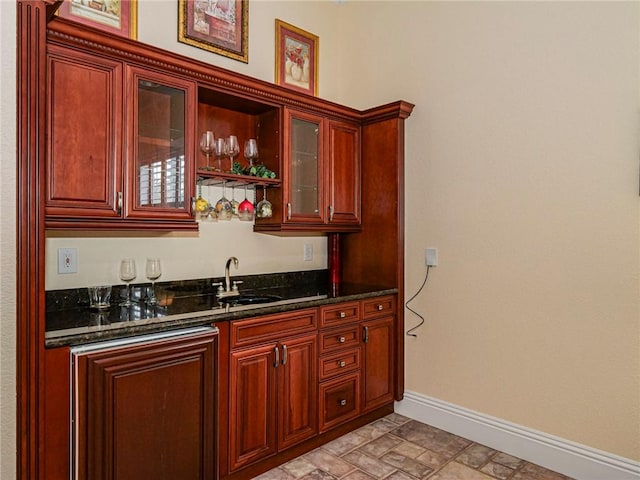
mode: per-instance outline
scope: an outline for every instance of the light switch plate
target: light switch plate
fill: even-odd
[[[304,245],[304,249],[303,260],[306,261],[312,261],[313,259],[313,244],[306,244]]]
[[[77,273],[77,248],[58,248],[58,274],[70,274]]]
[[[438,265],[438,249],[436,248],[426,248],[425,251],[425,265],[428,266],[434,266],[434,267]]]

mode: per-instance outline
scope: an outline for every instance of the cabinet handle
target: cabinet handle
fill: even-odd
[[[339,362],[338,360],[338,365],[341,369],[342,368],[346,366],[346,362],[344,360],[340,360]]]
[[[338,342],[340,343],[344,343],[346,342],[346,338],[343,336],[339,336],[338,338]]]
[[[369,327],[365,326],[363,328],[363,342],[366,343],[368,342],[369,332],[368,328]]]
[[[334,210],[333,205],[329,205],[329,221],[331,222],[333,220]]]
[[[274,348],[275,360],[273,365],[275,369],[276,368],[277,368],[280,362],[279,348],[276,346]]]
[[[383,306],[382,304],[378,304],[377,306],[377,310],[379,311],[383,310]]]
[[[342,310],[339,314],[340,319],[341,318],[345,318],[346,317],[346,313],[343,311]]]
[[[286,365],[288,356],[287,347],[286,345],[282,345],[283,354],[282,363],[283,366]]]
[[[123,201],[123,197],[122,192],[117,192],[117,214],[120,215],[122,214]]]
[[[347,400],[346,399],[342,399],[339,401],[339,405],[342,406],[346,406],[347,402]]]
[[[290,220],[291,218],[291,204],[289,201],[287,204],[287,220]]]
[[[191,213],[190,211],[191,216],[195,216],[195,212],[196,198],[192,196],[191,199]]]

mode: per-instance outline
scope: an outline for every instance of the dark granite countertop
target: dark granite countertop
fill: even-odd
[[[85,289],[47,291],[47,307],[45,341],[45,347],[76,346],[101,341],[211,324],[217,322],[259,316],[396,293],[398,289],[369,285],[342,284],[337,288],[329,289],[326,279],[326,271],[314,271],[239,277],[233,279],[243,281],[240,291],[244,294],[277,296],[273,302],[260,304],[231,306],[220,305],[211,284],[220,279],[208,279],[179,282],[158,283],[156,287],[160,305],[151,306],[142,300],[135,301],[131,307],[121,307],[116,300],[112,300],[112,307],[105,311],[94,311],[89,308]],[[133,289],[134,298],[144,296],[145,286],[137,286]],[[114,287],[115,297],[119,302],[120,288]]]

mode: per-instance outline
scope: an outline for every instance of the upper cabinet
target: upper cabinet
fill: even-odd
[[[192,220],[191,201],[193,194],[194,123],[195,83],[151,72],[140,68],[128,66],[126,75],[129,101],[127,107],[126,132],[127,136],[126,187],[127,196],[124,206],[124,218],[156,219],[161,220]]]
[[[47,152],[44,185],[47,229],[198,229],[193,208],[196,184],[244,185],[256,189],[256,204],[266,196],[272,206],[272,217],[255,219],[254,231],[275,234],[321,234],[333,232],[359,232],[363,231],[362,199],[369,195],[363,188],[363,152],[367,152],[366,174],[370,175],[371,158],[378,155],[370,145],[380,140],[366,134],[369,124],[384,121],[392,109],[386,106],[360,111],[137,42],[104,34],[61,18],[53,18],[47,29]],[[231,158],[202,150],[200,141],[204,132],[212,132],[215,139],[236,136],[240,149]],[[247,174],[243,143],[255,138],[259,153],[258,164],[266,167],[269,178]],[[374,181],[386,182],[386,175]],[[240,164],[232,169],[232,159]]]
[[[197,228],[191,208],[194,186],[194,148],[196,83],[187,79],[159,73],[111,59],[55,45],[48,45],[48,102],[46,182],[46,224],[48,228],[139,228],[182,229]]]
[[[284,158],[282,164],[282,189],[275,189],[270,200],[274,205],[274,216],[269,219],[257,219],[255,231],[287,232],[304,231],[337,232],[358,231],[360,223],[360,128],[356,121],[338,120],[319,114],[285,108],[284,115]]]

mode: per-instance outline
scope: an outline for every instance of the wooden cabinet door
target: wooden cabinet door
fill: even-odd
[[[364,347],[363,392],[363,412],[371,410],[393,401],[393,390],[394,372],[393,368],[394,354],[393,346],[394,332],[394,317],[385,317],[374,320],[362,322],[362,339]]]
[[[328,159],[327,172],[328,176],[327,183],[327,220],[329,224],[360,224],[360,130],[358,124],[332,120],[328,123]]]
[[[276,422],[277,412],[276,396],[277,392],[276,373],[280,362],[277,344],[273,343],[230,353],[229,391],[230,395],[229,432],[229,469],[233,471],[256,461],[274,454],[277,450],[276,437]]]
[[[292,224],[299,223],[321,225],[325,222],[324,193],[325,182],[324,149],[324,122],[322,117],[307,113],[285,109],[285,157],[282,182],[283,202],[283,222]]]
[[[280,342],[280,352],[281,362],[278,375],[278,402],[279,434],[278,449],[282,450],[313,436],[317,433],[317,344],[317,333],[303,337],[291,338]]]
[[[118,192],[122,191],[121,161],[122,109],[122,63],[50,44],[47,53],[47,130],[46,197],[45,201],[47,220],[70,218],[118,218],[120,214]]]
[[[194,220],[191,207],[195,177],[194,150],[196,103],[196,87],[195,82],[130,66],[126,66],[127,96],[126,130],[128,137],[126,156],[126,186],[125,217],[162,220]]]
[[[160,479],[215,480],[215,382],[216,335],[211,333],[176,340],[158,341],[134,346],[83,354],[77,358],[76,462],[78,479],[99,480]]]

